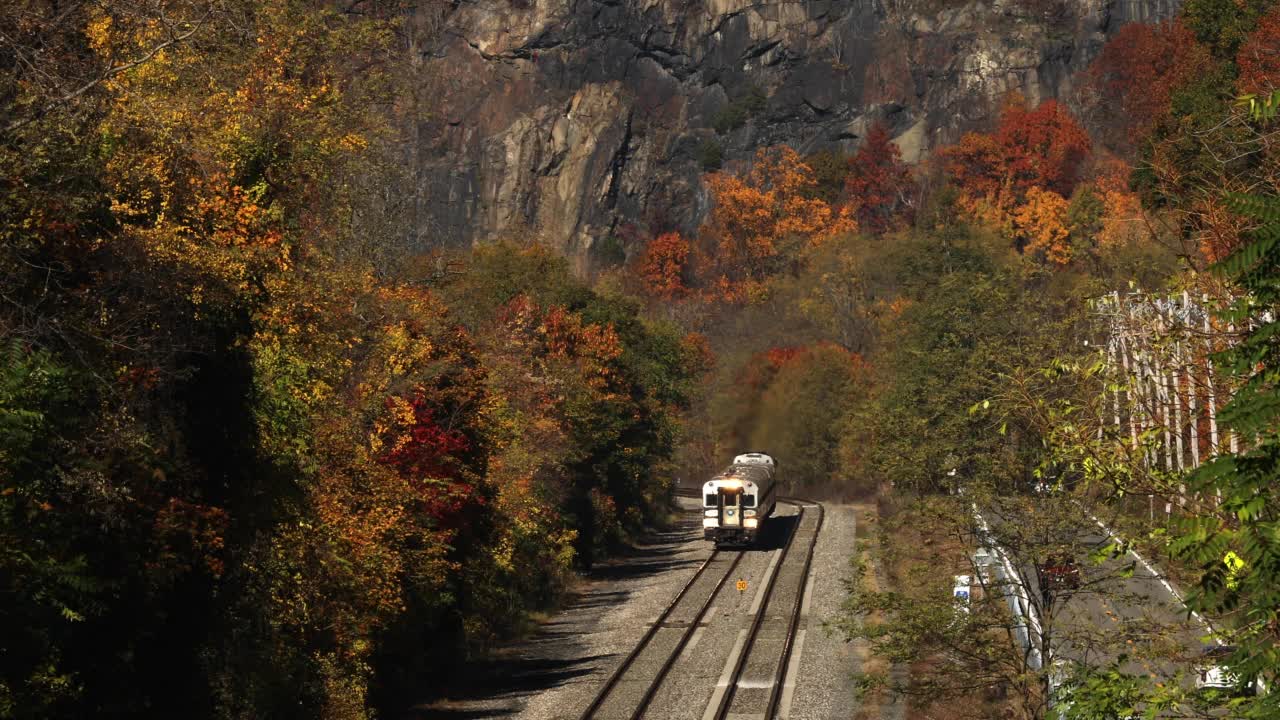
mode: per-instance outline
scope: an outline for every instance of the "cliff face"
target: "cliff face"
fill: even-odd
[[[1005,92],[1017,89],[1032,100],[1070,95],[1072,74],[1085,67],[1110,32],[1125,22],[1162,20],[1176,12],[1176,0],[459,0],[440,16],[436,39],[421,51],[423,110],[414,157],[422,210],[417,220],[419,235],[458,245],[508,232],[531,234],[564,251],[584,269],[631,251],[627,224],[693,229],[707,209],[698,176],[721,155],[727,161],[749,157],[757,147],[786,142],[802,152],[839,148],[851,151],[873,121],[886,121],[909,161],[989,120]]]

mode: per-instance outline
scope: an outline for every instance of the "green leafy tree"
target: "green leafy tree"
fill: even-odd
[[[1192,607],[1224,617],[1229,623],[1228,638],[1239,648],[1230,659],[1230,666],[1242,680],[1261,678],[1272,688],[1280,678],[1280,555],[1280,538],[1275,535],[1280,512],[1275,480],[1280,473],[1280,349],[1274,339],[1280,326],[1276,311],[1280,301],[1280,196],[1231,196],[1230,203],[1239,212],[1257,222],[1247,244],[1221,262],[1216,269],[1243,291],[1240,299],[1225,311],[1225,319],[1250,329],[1239,343],[1219,358],[1221,366],[1237,378],[1242,385],[1220,413],[1218,421],[1247,440],[1241,453],[1222,455],[1205,464],[1190,476],[1192,487],[1202,493],[1222,495],[1217,513],[1186,519],[1171,549],[1196,567],[1201,576],[1189,600]],[[1273,692],[1258,698],[1244,713],[1252,717],[1273,717],[1280,709],[1280,696]]]
[[[766,449],[777,459],[791,487],[815,489],[839,486],[843,480],[838,450],[842,435],[842,421],[851,406],[859,400],[859,385],[864,373],[861,358],[836,345],[821,344],[799,349],[783,363],[761,396],[748,447]]]
[[[1026,486],[1025,460],[1014,459],[1031,448],[1020,428],[1012,425],[1002,437],[989,419],[969,414],[968,408],[992,396],[1002,383],[1002,373],[1034,358],[1051,358],[1069,320],[1068,300],[1047,286],[992,243],[993,238],[961,229],[941,238],[920,234],[899,256],[901,283],[908,289],[891,321],[881,352],[870,356],[880,386],[864,417],[853,417],[850,426],[865,425],[873,434],[869,462],[877,478],[907,492],[939,492],[952,487],[951,475],[991,478],[1006,490]]]
[[[1218,58],[1232,59],[1245,39],[1257,26],[1259,18],[1273,3],[1269,0],[1244,0],[1237,2],[1230,0],[1189,0],[1182,6],[1182,17],[1187,26],[1194,32],[1198,40],[1208,46]]]

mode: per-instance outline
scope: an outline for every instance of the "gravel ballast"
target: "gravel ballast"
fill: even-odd
[[[575,601],[539,628],[533,637],[496,653],[495,658],[468,671],[466,682],[451,690],[448,698],[414,709],[410,718],[518,718],[522,720],[576,720],[603,684],[713,550],[703,538],[695,500],[680,499],[690,514],[672,531],[656,537],[626,556],[594,570],[583,581]],[[838,613],[845,591],[841,580],[850,576],[849,559],[855,551],[853,510],[845,506],[827,505],[824,525],[816,545],[806,613],[799,625],[805,636],[798,641],[790,675],[792,687],[783,695],[782,716],[793,718],[851,718],[857,710],[850,679],[859,666],[853,647],[824,630],[821,623]],[[747,551],[733,574],[747,581],[748,591],[738,592],[733,578],[724,586],[659,691],[645,716],[676,720],[701,720],[730,658],[758,607],[758,594],[785,538],[775,536],[771,547]],[[643,692],[643,678],[655,673],[659,653],[641,653],[654,668],[636,668],[634,681],[620,683],[614,692],[629,697]],[[795,507],[779,504],[777,529],[787,527]],[[618,716],[622,704],[609,701],[601,718]],[[678,629],[662,629],[654,639],[679,636]]]
[[[856,517],[853,508],[845,505],[825,504],[826,516],[816,547],[811,573],[811,589],[806,598],[807,610],[803,615],[800,627],[803,637],[797,637],[800,659],[789,704],[785,693],[780,710],[781,717],[793,720],[853,719],[858,708],[852,685],[853,675],[861,669],[857,645],[847,642],[836,632],[827,630],[823,625],[837,616],[847,595],[843,581],[853,576],[850,561],[856,551]]]

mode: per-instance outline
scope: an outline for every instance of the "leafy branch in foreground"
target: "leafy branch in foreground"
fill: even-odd
[[[1220,413],[1221,422],[1252,441],[1237,454],[1223,455],[1202,466],[1188,478],[1193,489],[1221,496],[1219,512],[1185,519],[1171,549],[1198,569],[1199,581],[1187,600],[1193,608],[1226,618],[1225,634],[1236,649],[1227,663],[1240,679],[1260,678],[1271,688],[1280,678],[1280,501],[1275,480],[1280,473],[1280,345],[1276,341],[1280,328],[1276,313],[1280,295],[1280,196],[1234,195],[1227,199],[1234,211],[1258,223],[1247,244],[1218,264],[1216,270],[1243,291],[1240,297],[1226,312],[1229,319],[1244,322],[1249,329],[1239,344],[1219,355],[1218,363],[1241,381],[1241,387]],[[1239,710],[1246,717],[1273,717],[1280,708],[1280,693],[1264,694]]]

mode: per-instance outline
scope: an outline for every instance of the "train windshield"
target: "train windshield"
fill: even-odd
[[[704,507],[713,507],[717,506],[717,494],[713,493],[709,493],[704,495]]]
[[[748,508],[752,508],[756,507],[756,495],[752,494],[744,494],[741,501],[742,506]]]

